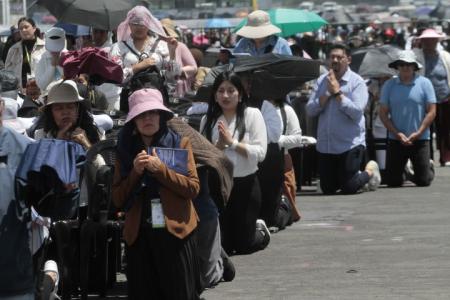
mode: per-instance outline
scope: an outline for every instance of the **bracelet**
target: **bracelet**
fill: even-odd
[[[237,141],[239,140],[234,139],[232,143],[230,144],[229,148],[235,150],[239,142]]]

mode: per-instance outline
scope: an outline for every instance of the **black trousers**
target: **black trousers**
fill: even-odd
[[[184,239],[179,239],[171,234],[165,229],[153,229],[150,224],[142,224],[137,239],[131,246],[126,246],[127,264],[127,273],[128,295],[129,299],[147,299],[164,300],[179,299],[194,300],[199,299],[199,295],[201,290],[200,283],[200,276],[196,245],[195,231]]]
[[[388,186],[395,187],[402,186],[404,179],[403,175],[404,173],[404,169],[408,159],[410,159],[413,167],[414,173],[412,180],[417,186],[429,186],[434,178],[434,173],[430,163],[430,144],[428,140],[419,140],[414,142],[412,146],[403,146],[400,141],[389,139],[388,144],[386,162],[386,182]]]
[[[350,150],[340,154],[331,154],[319,153],[319,166],[320,186],[324,194],[334,194],[339,190],[345,194],[354,194],[368,182],[370,178],[367,172],[360,172],[361,165],[365,156],[365,147],[361,145]]]
[[[260,212],[261,200],[261,193],[258,179],[256,173],[243,177],[235,177],[233,181],[233,186],[230,197],[224,212],[221,216],[223,228],[223,249],[230,255],[234,253],[245,254],[251,253],[262,249],[264,241],[262,234],[256,228],[256,221]]]
[[[263,162],[259,164],[259,169],[257,173],[261,189],[261,203],[260,218],[264,220],[269,227],[277,225],[277,213],[280,207],[282,190],[282,184],[284,180],[284,155],[283,150],[279,148],[278,143],[269,143],[266,156]]]

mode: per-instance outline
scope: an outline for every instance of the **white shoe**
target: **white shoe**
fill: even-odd
[[[378,164],[373,159],[366,164],[365,170],[367,171],[371,171],[372,173],[372,175],[367,185],[368,185],[368,189],[371,191],[375,191],[379,186],[381,182],[381,175],[380,173]]]
[[[405,179],[409,181],[413,181],[414,177],[414,171],[412,163],[410,159],[408,159],[407,163],[406,163],[404,171],[405,175]]]
[[[55,286],[50,296],[50,300],[56,299],[60,299],[58,295],[57,295],[59,280],[59,276],[58,267],[56,262],[52,260],[49,260],[45,262],[44,269],[44,273],[48,274],[49,276],[55,280]]]

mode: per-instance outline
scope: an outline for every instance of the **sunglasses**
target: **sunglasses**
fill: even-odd
[[[415,64],[413,63],[402,62],[398,62],[397,65],[398,67],[407,66],[415,66]]]

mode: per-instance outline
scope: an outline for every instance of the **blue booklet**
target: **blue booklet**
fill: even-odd
[[[151,154],[154,148],[160,160],[169,168],[183,175],[188,176],[188,166],[187,168],[188,160],[188,151],[185,149],[166,148],[156,147],[148,147],[148,153]]]

